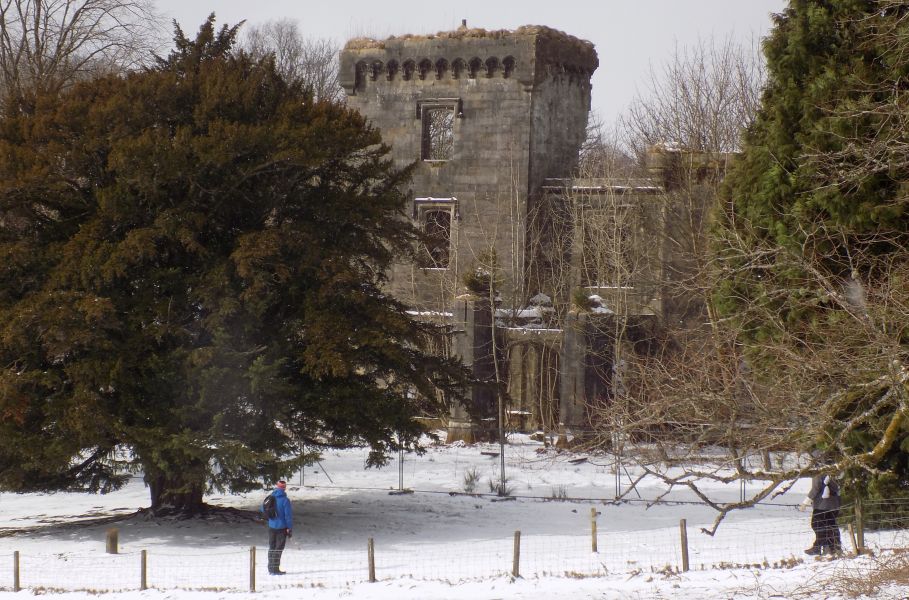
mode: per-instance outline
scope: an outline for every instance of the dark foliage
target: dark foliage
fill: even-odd
[[[769,78],[758,118],[745,135],[744,151],[727,180],[719,250],[725,261],[725,280],[716,298],[724,314],[743,328],[755,372],[765,372],[771,385],[794,380],[792,401],[816,407],[805,414],[822,415],[823,430],[814,432],[814,443],[847,473],[848,484],[862,493],[891,497],[909,489],[909,428],[906,411],[907,384],[905,374],[909,351],[905,329],[905,276],[909,262],[909,216],[904,189],[909,170],[896,161],[874,160],[876,149],[894,133],[905,142],[906,131],[885,107],[900,105],[908,65],[905,54],[892,52],[887,40],[905,38],[905,3],[888,0],[791,0],[765,45]],[[893,38],[881,34],[898,30]]]
[[[19,491],[69,489],[106,491],[121,485],[127,472],[142,470],[151,489],[153,509],[196,513],[206,489],[246,491],[294,472],[306,459],[303,452],[327,446],[369,445],[376,465],[398,446],[415,447],[424,428],[412,417],[437,406],[441,393],[458,394],[463,369],[419,350],[432,331],[408,318],[404,306],[382,292],[385,271],[392,259],[407,253],[418,234],[404,217],[402,187],[410,173],[394,167],[378,134],[360,115],[335,102],[317,101],[306,90],[282,80],[270,58],[255,59],[233,49],[237,27],[216,29],[212,15],[193,40],[176,31],[176,50],[146,71],[81,83],[62,96],[40,99],[34,113],[0,120],[0,488]]]

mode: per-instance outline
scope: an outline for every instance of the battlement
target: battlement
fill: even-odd
[[[545,26],[523,26],[514,31],[459,28],[454,31],[422,36],[409,35],[379,40],[359,38],[348,41],[341,54],[340,77],[343,86],[351,96],[372,82],[415,81],[437,81],[467,79],[516,79],[526,86],[532,87],[549,78],[558,77],[586,86],[599,63],[592,43]]]

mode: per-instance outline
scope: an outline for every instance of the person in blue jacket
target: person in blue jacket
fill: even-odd
[[[280,570],[281,556],[287,541],[292,536],[293,520],[291,503],[286,494],[286,482],[282,480],[277,482],[276,488],[271,495],[275,497],[277,515],[273,518],[268,518],[269,538],[268,565],[268,573],[275,575],[282,575],[286,573]]]

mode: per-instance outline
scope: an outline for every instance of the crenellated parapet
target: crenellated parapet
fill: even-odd
[[[591,75],[598,65],[598,59],[592,43],[547,27],[525,26],[513,31],[507,30],[490,31],[463,27],[453,32],[441,32],[434,35],[391,37],[385,40],[358,38],[347,43],[341,54],[340,79],[348,94],[353,95],[371,83],[445,81],[468,79],[516,79],[526,87],[532,87],[548,79],[565,79],[569,83],[589,88]]]

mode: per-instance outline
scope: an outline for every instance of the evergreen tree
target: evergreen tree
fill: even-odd
[[[753,369],[763,373],[767,384],[785,386],[792,396],[794,434],[803,449],[821,449],[853,478],[852,483],[892,494],[909,486],[909,439],[906,368],[909,363],[909,340],[905,325],[909,300],[905,283],[909,268],[909,220],[903,187],[909,173],[905,165],[869,158],[885,133],[906,137],[906,130],[879,108],[895,103],[905,88],[909,59],[895,53],[881,33],[905,18],[905,2],[866,0],[791,0],[765,44],[768,79],[759,116],[745,136],[744,150],[728,178],[717,237],[725,278],[717,294],[718,306],[746,333]]]
[[[402,187],[410,172],[394,167],[378,134],[360,115],[337,103],[316,100],[299,85],[282,80],[271,58],[255,59],[233,48],[238,27],[215,29],[213,15],[190,40],[177,28],[174,51],[147,71],[86,81],[60,97],[40,98],[34,112],[0,119],[0,487],[7,490],[115,489],[129,472],[143,471],[155,512],[198,513],[207,489],[247,491],[299,469],[312,448],[368,444],[375,465],[398,446],[415,448],[424,429],[413,417],[423,410],[435,410],[441,393],[456,394],[464,379],[460,366],[420,351],[433,331],[411,320],[402,305],[381,291],[390,260],[408,251],[418,233],[404,216]]]

